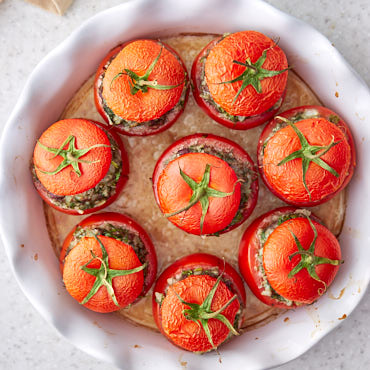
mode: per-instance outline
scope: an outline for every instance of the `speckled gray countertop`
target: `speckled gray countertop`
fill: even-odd
[[[4,0],[0,5],[0,63],[1,69],[0,112],[0,129],[1,131],[12,110],[29,75],[39,61],[63,40],[85,20],[102,10],[120,4],[123,0],[75,0],[71,7],[63,17],[51,14],[22,1]],[[0,369],[37,369],[42,370],[61,369],[115,369],[110,365],[100,362],[77,349],[60,337],[52,327],[48,325],[29,303],[15,281],[3,248],[0,248],[0,282],[3,292],[0,301],[1,340],[0,345]],[[270,4],[309,23],[329,38],[335,46],[370,86],[370,6],[368,0],[338,0],[334,1],[324,0],[303,1],[299,0],[267,0]],[[309,369],[370,369],[370,296],[368,291],[363,300],[350,317],[303,356],[279,368],[284,370]]]

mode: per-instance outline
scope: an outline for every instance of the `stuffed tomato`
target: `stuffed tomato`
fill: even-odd
[[[258,190],[258,183],[256,171],[252,160],[242,147],[228,139],[209,134],[195,134],[181,139],[172,144],[162,155],[156,164],[152,178],[155,198],[161,210],[170,221],[178,227],[189,233],[200,235],[216,235],[230,231],[245,221],[252,212],[257,202]]]
[[[263,180],[270,190],[281,199],[290,204],[300,206],[311,206],[320,204],[330,199],[347,185],[352,177],[355,165],[355,149],[351,133],[345,122],[334,112],[324,107],[318,106],[304,106],[291,109],[274,118],[265,128],[262,133],[259,141],[257,154],[260,173]]]
[[[64,242],[60,255],[60,265],[63,276],[63,282],[71,296],[86,307],[97,312],[110,312],[118,310],[138,301],[141,297],[145,296],[155,280],[157,269],[157,260],[155,250],[151,239],[142,227],[129,217],[118,213],[108,212],[93,215],[83,220],[69,233]]]
[[[184,109],[188,96],[188,75],[184,64],[179,55],[169,46],[157,40],[140,39],[128,42],[118,46],[110,51],[100,64],[96,74],[94,92],[95,102],[97,109],[106,122],[116,127],[121,134],[132,136],[144,136],[158,133],[170,127],[178,118]]]
[[[288,64],[285,54],[275,42],[266,36],[256,31],[245,31],[222,36],[209,43],[199,54],[193,64],[191,74],[195,99],[199,105],[211,118],[229,128],[242,130],[252,128],[269,120],[279,109],[283,101],[286,90]]]
[[[255,296],[267,305],[283,308],[295,308],[301,305],[313,303],[325,292],[332,282],[342,262],[340,246],[338,240],[326,227],[322,225],[321,221],[307,210],[288,207],[282,207],[269,212],[256,219],[246,230],[240,243],[239,256],[239,268],[242,275]]]
[[[122,142],[118,135],[113,131],[106,131],[103,125],[97,122],[85,119],[65,119],[55,123],[46,130],[37,142],[34,151],[31,169],[34,184],[42,199],[54,208],[62,212],[75,215],[87,214],[103,208],[112,203],[118,196],[128,179],[129,167],[127,155]]]
[[[202,253],[197,253],[181,258],[164,270],[158,279],[153,290],[153,315],[158,328],[166,338],[174,344],[186,350],[201,353],[215,349],[233,335],[237,335],[242,323],[242,311],[246,303],[246,296],[243,281],[233,267],[216,256]]]

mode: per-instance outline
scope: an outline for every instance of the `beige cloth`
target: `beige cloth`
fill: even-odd
[[[59,15],[62,15],[68,8],[71,4],[73,0],[25,0],[28,2],[38,6],[46,10],[50,11]]]

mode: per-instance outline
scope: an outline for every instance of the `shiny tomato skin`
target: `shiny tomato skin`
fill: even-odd
[[[154,245],[146,231],[136,222],[128,216],[114,212],[104,212],[102,213],[95,214],[86,218],[74,227],[66,237],[63,243],[59,258],[61,272],[63,272],[64,259],[65,259],[68,248],[73,238],[73,234],[78,226],[83,227],[81,228],[97,226],[105,222],[112,222],[139,235],[139,236],[142,241],[147,252],[147,259],[148,265],[144,283],[143,290],[140,296],[145,296],[153,284],[155,280],[157,272],[157,258]]]
[[[338,117],[339,121],[336,125],[342,132],[346,138],[350,148],[350,156],[351,154],[349,170],[343,183],[337,190],[322,197],[322,199],[313,201],[304,201],[296,202],[286,199],[281,193],[277,192],[267,179],[263,167],[263,158],[262,151],[265,140],[267,139],[278,122],[282,122],[277,119],[273,119],[267,124],[262,132],[258,142],[257,151],[257,159],[260,175],[265,184],[273,194],[285,202],[294,206],[307,206],[309,207],[322,204],[326,202],[332,198],[347,186],[353,175],[354,169],[356,165],[356,155],[354,141],[350,129],[343,119],[337,114],[328,108],[320,106],[303,106],[299,107],[296,107],[281,113],[277,116],[280,116],[289,119],[293,117],[300,112],[307,109],[313,109],[319,111],[319,117],[325,119],[330,122],[330,117],[334,116]]]
[[[101,75],[104,71],[104,66],[112,59],[127,45],[132,41],[128,41],[117,46],[110,50],[99,65],[99,66],[95,75],[94,84],[94,97],[95,105],[99,113],[108,125],[109,123],[109,119],[103,108],[103,104],[102,99],[99,93],[99,80]],[[173,119],[169,121],[165,124],[160,126],[156,129],[150,130],[144,126],[139,126],[134,129],[136,130],[132,132],[124,130],[120,125],[114,125],[115,129],[121,134],[127,136],[145,136],[157,134],[166,130],[172,126],[175,123],[182,113],[184,108],[179,110],[179,111]],[[167,49],[177,57],[187,76],[186,68],[184,63],[182,59],[176,51],[168,45],[164,43],[162,43]],[[189,89],[187,88],[184,104],[185,108],[188,99],[189,93]]]
[[[191,70],[191,75],[193,94],[194,98],[199,106],[209,117],[226,127],[237,130],[246,130],[260,125],[271,119],[279,110],[284,100],[286,93],[286,88],[281,97],[281,104],[260,114],[247,117],[243,122],[234,122],[224,117],[223,118],[215,107],[200,96],[201,76],[201,72],[202,64],[201,59],[205,57],[210,49],[218,43],[221,37],[211,41],[211,42],[203,48],[194,61]]]
[[[239,208],[241,199],[240,190],[241,186],[233,169],[223,160],[216,156],[203,153],[187,153],[169,162],[159,177],[158,182],[157,191],[160,203],[159,203],[162,213],[166,214],[170,214],[186,207],[192,197],[193,191],[190,187],[184,180],[179,171],[179,167],[188,176],[198,183],[202,180],[206,166],[210,165],[210,181],[208,186],[219,191],[231,194],[225,197],[210,197],[209,201],[209,205],[202,228],[200,222],[202,215],[202,207],[199,201],[185,212],[169,217],[168,220],[181,229],[189,233],[197,235],[207,235],[215,233],[226,228],[233,220]]]
[[[158,180],[169,159],[180,150],[195,144],[199,145],[202,144],[208,145],[219,150],[231,150],[237,159],[248,164],[253,174],[255,171],[255,166],[252,160],[246,151],[240,146],[234,142],[223,137],[205,133],[199,133],[184,137],[178,140],[166,149],[158,160],[154,169],[152,177],[153,190],[157,205],[159,201],[157,189]],[[251,214],[256,206],[258,195],[258,180],[256,175],[252,182],[251,187],[250,195],[243,211],[243,216],[241,220],[224,230],[219,232],[221,234],[233,230],[244,222]]]
[[[102,205],[84,210],[81,213],[76,210],[72,209],[66,209],[58,206],[51,202],[46,189],[37,182],[34,182],[34,184],[41,197],[48,205],[57,210],[66,214],[73,215],[84,215],[96,212],[103,209],[111,204],[117,199],[128,180],[129,176],[129,162],[127,154],[122,141],[120,137],[113,128],[107,127],[101,123],[93,120],[88,120],[103,129],[107,131],[113,138],[118,145],[119,149],[121,153],[122,163],[122,170],[121,175],[116,185],[116,190],[114,194]]]
[[[233,293],[237,295],[240,305],[245,307],[246,303],[246,295],[244,285],[242,279],[233,267],[223,260],[213,255],[202,253],[197,253],[195,254],[188,255],[179,259],[165,269],[161,274],[157,280],[153,290],[152,302],[153,316],[157,326],[162,333],[162,334],[166,336],[165,332],[163,330],[161,320],[161,308],[156,299],[155,294],[156,292],[164,294],[168,285],[167,280],[174,277],[183,271],[190,270],[197,268],[209,269],[211,268],[218,267],[219,271],[223,271],[223,276],[232,283],[229,288]]]

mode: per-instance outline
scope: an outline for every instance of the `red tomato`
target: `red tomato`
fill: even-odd
[[[285,97],[287,77],[287,71],[270,77],[261,78],[260,83],[261,92],[258,92],[251,84],[242,89],[243,80],[239,80],[232,83],[224,83],[240,76],[248,69],[253,67],[242,66],[234,61],[245,63],[249,57],[252,64],[263,58],[264,51],[266,51],[266,58],[261,67],[266,70],[273,71],[285,71],[288,66],[284,52],[270,39],[262,34],[254,31],[245,31],[218,38],[207,45],[199,54],[193,64],[191,74],[195,99],[200,107],[213,119],[224,126],[234,129],[243,130],[257,126],[267,121],[277,113]],[[211,94],[209,99],[204,98],[205,94]],[[244,117],[241,122],[237,117]],[[236,117],[232,119],[229,115]]]
[[[179,117],[183,111],[188,97],[188,79],[185,65],[176,51],[166,44],[155,40],[134,40],[120,45],[111,50],[99,65],[95,78],[94,91],[95,104],[99,113],[107,123],[111,124],[109,117],[103,107],[103,97],[112,112],[122,119],[133,122],[138,124],[127,127],[122,124],[114,124],[115,128],[123,135],[134,136],[145,136],[159,133],[169,128]],[[146,83],[156,81],[158,85],[175,87],[168,89],[147,88],[147,91],[136,91],[133,95],[131,86],[136,82],[124,71],[128,69],[140,76],[144,75],[159,55],[159,57]],[[178,109],[171,111],[179,102],[182,94],[186,94],[183,105]]]
[[[227,139],[209,134],[195,134],[183,138],[175,142],[162,154],[157,163],[152,176],[153,188],[156,201],[164,213],[172,213],[181,209],[189,203],[192,191],[190,187],[183,179],[180,173],[179,164],[184,172],[199,183],[205,171],[206,164],[221,163],[211,168],[213,179],[218,182],[216,188],[224,192],[233,192],[232,196],[220,198],[209,198],[209,210],[204,219],[204,234],[224,233],[233,229],[245,221],[252,212],[256,204],[258,193],[258,182],[253,162],[247,153],[237,144]],[[169,218],[175,225],[188,232],[201,234],[200,225],[202,209],[201,205],[196,204],[186,211]],[[192,148],[202,148],[203,153],[191,152]],[[240,184],[236,183],[237,179],[245,181]],[[239,194],[241,187],[241,201]],[[219,162],[222,157],[226,159]],[[248,196],[244,195],[247,191]]]
[[[87,236],[81,238],[77,244],[70,252],[65,259],[63,271],[63,282],[69,294],[81,304],[90,309],[97,312],[106,313],[116,311],[134,302],[142,290],[143,286],[143,267],[133,249],[130,245],[112,238],[100,235],[96,238]]]
[[[146,266],[144,270],[144,278],[143,287],[140,293],[140,297],[138,298],[145,296],[154,282],[157,271],[157,259],[154,246],[149,236],[141,226],[133,220],[125,215],[113,212],[104,212],[106,213],[95,214],[86,218],[73,228],[64,241],[60,255],[60,266],[62,273],[66,255],[70,252],[69,247],[73,239],[73,235],[77,227],[92,229],[108,223],[128,231],[134,235],[138,236],[143,243],[145,250],[142,257],[139,256],[139,259],[142,264],[146,263]],[[126,244],[130,245],[130,241]]]
[[[353,174],[355,163],[355,149],[351,133],[345,122],[334,112],[326,108],[318,106],[305,106],[294,108],[278,115],[290,121],[295,120],[294,125],[302,134],[309,145],[322,147],[321,151],[316,151],[313,156],[309,153],[306,158],[312,158],[317,157],[320,162],[310,161],[305,176],[303,171],[304,163],[301,157],[289,161],[285,163],[280,163],[286,158],[301,149],[303,145],[295,129],[286,124],[281,128],[276,129],[283,121],[275,117],[264,129],[260,138],[257,151],[259,167],[262,178],[269,189],[277,196],[289,204],[309,206],[317,205],[327,201],[344,188],[349,182]]]
[[[307,217],[299,210],[292,207],[283,207],[271,211],[257,218],[246,230],[240,243],[239,254],[239,268],[242,275],[255,296],[267,305],[283,308],[295,308],[300,305],[312,303],[322,295],[333,280],[341,263],[341,255],[340,246],[334,235],[325,227],[321,224],[317,217],[310,215],[311,224]],[[298,272],[293,271],[301,262],[305,262],[313,270],[313,274],[317,274],[317,280],[311,276],[307,268],[303,268]],[[316,264],[316,259],[323,263],[323,258],[329,259],[334,262]],[[266,236],[263,245],[263,235],[270,227],[274,228]],[[296,238],[302,247],[300,254]],[[314,245],[312,256],[308,249]],[[258,258],[259,252],[263,246],[262,255]],[[297,214],[296,218],[288,218],[293,214]],[[266,281],[270,287],[270,295],[267,286]],[[317,233],[316,240],[314,229]]]
[[[222,278],[213,298],[211,310],[214,311],[223,307],[234,295],[238,296],[222,313],[233,325],[238,308],[244,308],[246,303],[246,295],[242,280],[233,267],[216,256],[202,253],[197,253],[181,258],[165,269],[158,279],[153,290],[153,316],[160,331],[174,344],[184,349],[195,352],[204,352],[214,349],[204,331],[195,323],[185,318],[183,310],[189,308],[186,304],[181,303],[174,291],[185,301],[201,305],[216,282],[216,275],[222,274]],[[208,322],[214,347],[217,347],[226,340],[230,332],[229,327],[217,320],[211,318]],[[203,270],[214,270],[216,268],[215,276],[203,275]],[[198,271],[199,275],[182,276],[182,272],[187,271],[185,275],[194,270]],[[241,327],[242,321],[240,316],[236,329]],[[158,304],[158,296],[163,296],[162,304]],[[182,277],[186,277],[180,281],[171,283],[173,279],[178,280]]]
[[[82,175],[77,174],[70,164],[56,174],[46,174],[45,171],[54,171],[63,161],[63,157],[50,152],[38,144],[35,147],[33,159],[34,171],[33,182],[42,199],[52,207],[64,213],[75,215],[88,214],[104,208],[111,204],[119,195],[128,179],[129,165],[127,154],[120,138],[112,128],[105,132],[107,127],[98,122],[84,119],[66,119],[55,123],[46,130],[40,138],[40,143],[52,149],[58,149],[69,138],[74,137],[75,145],[70,141],[63,149],[67,149],[72,143],[78,149],[90,148],[95,145],[105,145],[93,148],[78,159],[82,161],[77,164]],[[102,181],[109,169],[112,159],[111,149],[106,146],[110,145],[107,132],[116,143],[120,151],[122,163],[121,173],[115,187],[115,191],[104,203],[97,206],[81,210],[77,210],[73,208],[65,208],[54,203],[53,201],[58,201],[65,196],[79,195],[93,188]]]

